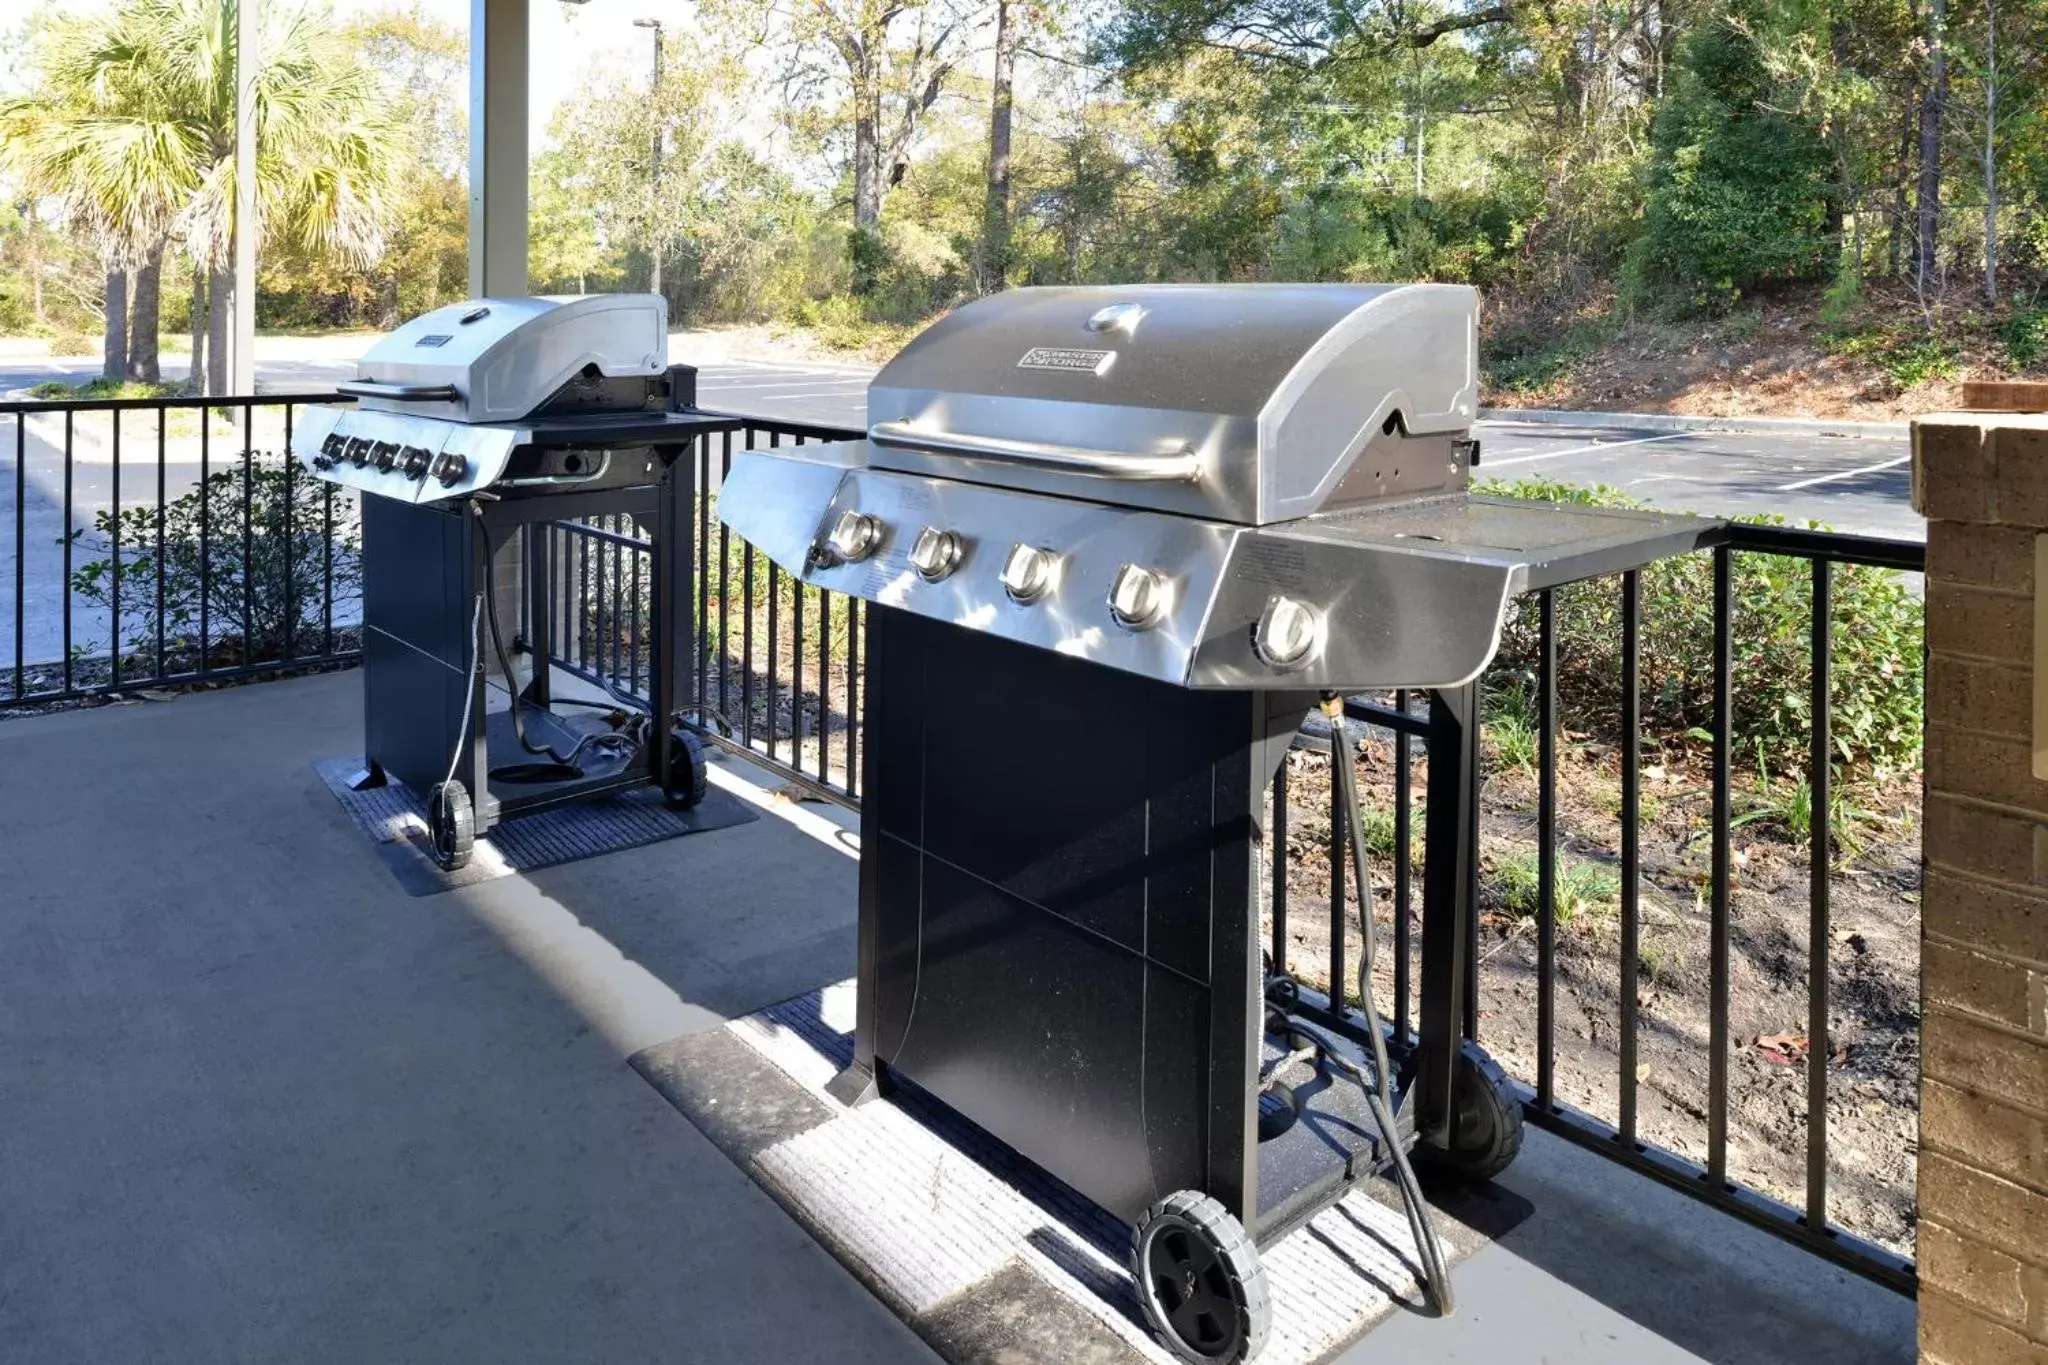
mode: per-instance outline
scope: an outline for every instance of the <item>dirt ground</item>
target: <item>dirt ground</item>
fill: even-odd
[[[1912,1255],[1918,1058],[1918,779],[1857,800],[1872,813],[1855,823],[1861,851],[1838,855],[1831,880],[1829,1037],[1822,1044],[1828,1087],[1828,1217],[1836,1226]],[[1809,863],[1804,845],[1760,819],[1735,830],[1732,877],[1728,1164],[1731,1177],[1796,1206],[1804,1206]],[[1705,756],[1645,764],[1640,848],[1643,871],[1639,943],[1638,1136],[1702,1163],[1706,1160],[1709,1047],[1709,773]],[[1590,865],[1607,896],[1560,912],[1556,936],[1556,1098],[1610,1122],[1618,1120],[1620,963],[1618,774],[1613,750],[1567,746],[1559,761],[1560,868]],[[1494,771],[1482,789],[1479,1039],[1513,1074],[1533,1085],[1537,1072],[1537,946],[1534,916],[1509,874],[1535,857],[1537,791],[1533,774]],[[1289,754],[1289,965],[1299,977],[1327,987],[1329,764],[1324,739]],[[1375,986],[1383,1011],[1392,1009],[1392,869],[1390,842],[1372,866],[1382,950]],[[1361,792],[1369,805],[1392,809],[1392,748],[1382,737],[1361,744]],[[1427,769],[1416,754],[1413,915],[1419,946],[1421,802]],[[1347,963],[1359,961],[1355,917],[1347,922]]]
[[[2003,313],[1959,296],[1922,306],[1911,294],[1871,284],[1860,303],[1832,313],[1819,286],[1804,286],[1743,302],[1726,314],[1669,322],[1645,316],[1626,317],[1612,294],[1596,292],[1568,306],[1498,290],[1484,302],[1481,353],[1489,374],[1482,401],[1501,407],[1654,412],[1724,417],[1759,416],[1890,422],[1958,406],[1964,378],[2013,378]],[[1932,347],[1942,363],[1905,363],[1900,352]],[[1530,363],[1549,377],[1532,384]]]

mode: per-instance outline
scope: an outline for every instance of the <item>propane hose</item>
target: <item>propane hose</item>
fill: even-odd
[[[1447,1265],[1434,1223],[1397,1127],[1391,1088],[1391,1071],[1384,1032],[1374,1000],[1372,976],[1376,953],[1376,933],[1371,912],[1373,897],[1350,741],[1341,698],[1329,693],[1320,702],[1329,724],[1333,774],[1345,829],[1331,834],[1348,844],[1358,896],[1362,948],[1358,972],[1358,990],[1372,1049],[1376,1083],[1372,1083],[1315,1028],[1289,1017],[1289,1033],[1317,1043],[1325,1055],[1360,1086],[1387,1143],[1408,1222],[1418,1249],[1427,1288],[1440,1313],[1447,1316],[1454,1310]],[[1341,1000],[1342,982],[1332,982],[1333,994]]]
[[[502,637],[495,593],[495,573],[491,570],[494,550],[485,526],[483,508],[472,501],[470,506],[486,551],[482,593],[480,598],[493,650],[511,698],[510,713],[516,739],[527,753],[544,757],[566,769],[574,770],[566,776],[581,777],[582,773],[576,761],[586,748],[601,747],[617,750],[623,747],[629,754],[638,747],[630,738],[614,731],[602,731],[586,734],[566,755],[546,744],[536,744],[529,739],[523,722],[523,710],[530,704],[523,695]]]

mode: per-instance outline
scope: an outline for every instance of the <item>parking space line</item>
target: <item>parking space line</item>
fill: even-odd
[[[1773,491],[1782,492],[1795,491],[1853,477],[1878,472],[1907,463],[1911,458],[1910,453],[1884,461],[1848,470],[1817,476],[1780,486]]]
[[[1608,443],[1598,442],[1504,459],[1482,459],[1482,468],[1503,466],[1559,458],[1577,454],[1613,450],[1631,446],[1672,440],[1696,434],[1688,432],[1676,432]]]

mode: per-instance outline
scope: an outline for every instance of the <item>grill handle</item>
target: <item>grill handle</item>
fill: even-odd
[[[460,397],[452,384],[405,383],[370,380],[354,380],[337,383],[336,390],[339,394],[352,397],[381,399],[404,402],[452,401]]]
[[[1042,470],[1123,481],[1194,482],[1201,474],[1200,457],[1185,444],[1157,453],[1099,451],[1083,447],[954,433],[918,427],[904,421],[875,423],[869,430],[870,439],[886,445],[902,446],[1003,462]]]

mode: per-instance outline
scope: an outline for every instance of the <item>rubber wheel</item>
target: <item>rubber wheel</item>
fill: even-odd
[[[1164,1347],[1178,1360],[1196,1363],[1249,1361],[1262,1349],[1270,1329],[1271,1311],[1266,1280],[1255,1246],[1241,1224],[1214,1199],[1197,1191],[1177,1191],[1150,1208],[1133,1229],[1130,1268],[1148,1325]]]
[[[677,809],[693,809],[701,803],[708,790],[707,759],[703,744],[695,734],[686,729],[676,728],[671,731],[671,745],[669,771],[663,790],[667,805]]]
[[[1416,1148],[1417,1156],[1439,1171],[1465,1181],[1479,1182],[1494,1179],[1508,1168],[1521,1150],[1524,1137],[1524,1111],[1517,1093],[1502,1068],[1477,1043],[1467,1040],[1462,1045],[1453,1083],[1452,1135],[1447,1149],[1425,1142]]]
[[[435,864],[445,871],[457,871],[469,864],[474,846],[474,814],[470,795],[461,781],[451,781],[434,785],[428,793],[427,804],[431,849]]]

